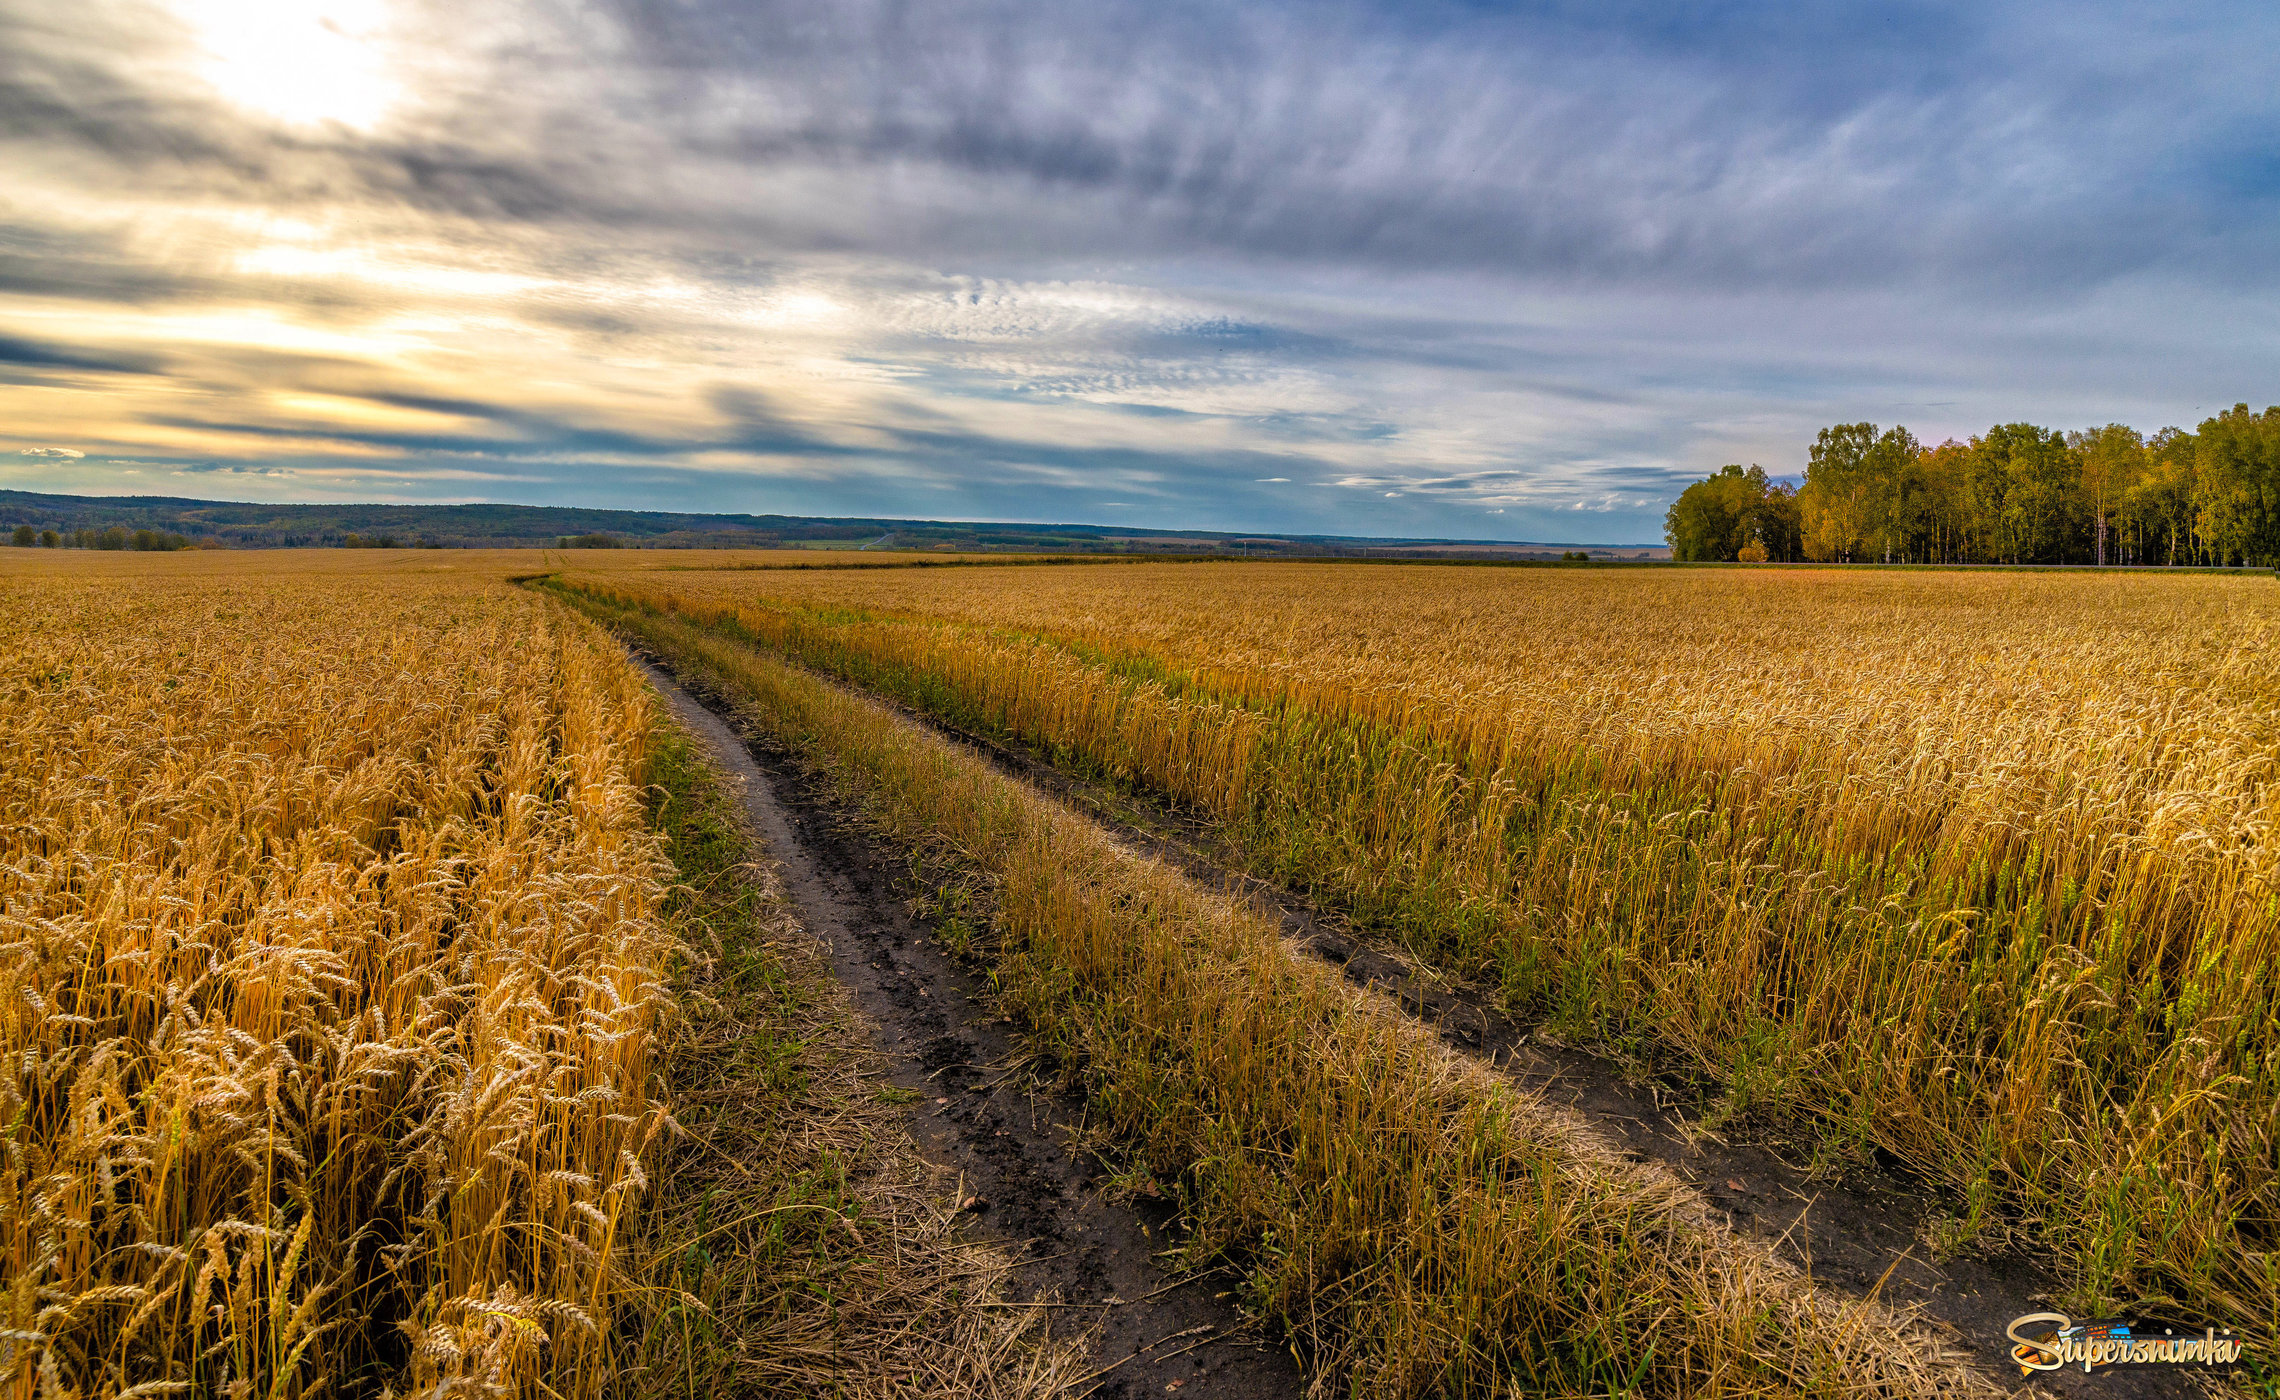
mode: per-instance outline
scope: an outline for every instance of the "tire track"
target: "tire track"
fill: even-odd
[[[964,1196],[975,1198],[971,1229],[1019,1249],[1015,1278],[1036,1297],[1013,1305],[1047,1311],[1055,1334],[1089,1330],[1097,1367],[1093,1396],[1252,1400],[1303,1395],[1306,1383],[1291,1355],[1262,1342],[1231,1301],[1235,1281],[1214,1272],[1182,1280],[1155,1263],[1175,1216],[1169,1203],[1118,1204],[1104,1196],[1107,1171],[1069,1148],[1085,1117],[1082,1099],[1068,1095],[1035,1095],[1005,1087],[1025,1054],[1010,1024],[993,1012],[984,980],[950,955],[911,913],[896,883],[907,868],[782,749],[740,733],[718,710],[718,696],[701,701],[651,658],[638,658],[656,692],[720,767],[779,870],[786,893],[875,1031],[877,1046],[892,1066],[889,1088],[913,1096],[907,1125],[923,1156],[962,1174]]]

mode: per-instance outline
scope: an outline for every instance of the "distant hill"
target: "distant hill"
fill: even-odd
[[[1126,527],[660,512],[510,505],[261,504],[153,496],[89,497],[0,490],[0,539],[22,524],[72,537],[109,530],[161,532],[238,548],[335,547],[349,545],[444,548],[553,546],[581,536],[605,536],[621,546],[655,548],[879,548],[973,552],[1041,552],[1370,557],[1555,558],[1570,550],[1586,550],[1594,559],[1666,559],[1669,551],[1662,544],[1615,547],[1505,541],[1406,539],[1151,530]]]

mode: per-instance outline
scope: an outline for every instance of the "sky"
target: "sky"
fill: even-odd
[[[245,500],[461,501],[1604,543],[1656,542],[1675,492],[1726,461],[1795,476],[1820,425],[1867,419],[1936,441],[2000,423],[2190,425],[2237,401],[2280,401],[2280,7],[2258,3],[1482,3],[1303,4],[950,0],[0,0],[0,488]]]

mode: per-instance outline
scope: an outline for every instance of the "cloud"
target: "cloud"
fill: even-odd
[[[2270,16],[2105,12],[2055,32],[2037,6],[1833,5],[1819,18],[1753,5],[1704,24],[1675,24],[1628,5],[1588,18],[1563,5],[1498,15],[1436,7],[1410,12],[1249,4],[1204,11],[1123,3],[1070,11],[1025,4],[840,5],[823,14],[787,5],[657,7],[628,0],[617,9],[618,31],[639,65],[677,79],[659,114],[681,149],[717,161],[747,191],[879,172],[856,199],[812,203],[777,226],[897,251],[981,248],[1010,234],[1039,253],[1259,257],[1743,284],[1857,284],[1903,273],[2061,285],[2178,255],[2183,241],[2225,250],[2246,271],[2251,245],[2205,231],[2148,175],[2205,137],[2210,108],[2270,113],[2231,25],[2271,31]],[[2158,83],[2114,101],[2126,83],[2154,78],[2181,49],[2195,53],[2215,81],[2199,96]],[[2126,230],[2082,218],[2120,196],[2149,221]],[[2144,174],[2114,178],[2118,159]]]
[[[2174,422],[2270,390],[2280,213],[2267,133],[2280,103],[2260,70],[2280,31],[2268,5],[2080,6],[1843,0],[1828,5],[1250,4],[703,0],[395,0],[378,37],[314,0],[276,31],[216,30],[194,11],[0,1],[0,147],[12,193],[0,230],[0,402],[18,439],[76,441],[125,462],[191,461],[218,477],[451,495],[473,478],[526,498],[895,514],[1082,518],[1112,497],[1134,522],[1409,535],[1477,530],[1484,510],[1532,532],[1582,511],[1602,542],[1651,540],[1678,485],[1725,460],[1794,472],[1816,425],[1866,417],[1938,437],[2001,420]],[[263,87],[261,63],[215,64],[256,39],[259,55],[357,79]],[[1254,494],[1298,479],[1343,490]]]
[[[37,446],[19,449],[19,455],[34,458],[73,460],[82,458],[87,454],[73,449],[44,446]]]
[[[83,370],[121,374],[149,374],[157,372],[154,360],[147,356],[114,354],[61,346],[0,333],[0,364],[22,366],[38,370]]]
[[[292,471],[282,467],[247,463],[198,462],[156,464],[174,472],[184,474],[222,474],[257,477],[282,478],[294,475]]]

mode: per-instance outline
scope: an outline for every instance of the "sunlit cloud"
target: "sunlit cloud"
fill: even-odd
[[[176,0],[178,13],[190,24],[195,70],[222,99],[246,111],[299,127],[336,123],[361,130],[378,124],[403,96],[396,74],[389,0]]]

